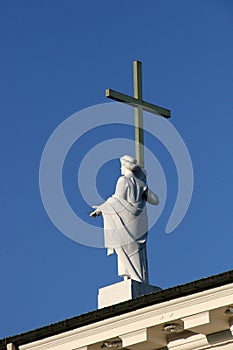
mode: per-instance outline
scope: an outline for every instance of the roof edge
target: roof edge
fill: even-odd
[[[233,283],[233,269],[231,271],[208,277],[181,285],[176,286],[134,299],[117,304],[93,311],[61,321],[33,330],[29,331],[13,336],[7,337],[1,340],[0,341],[0,350],[4,350],[7,349],[7,344],[12,343],[18,346],[43,339],[49,337],[81,327],[116,316],[142,308],[163,302],[200,292],[228,284]]]

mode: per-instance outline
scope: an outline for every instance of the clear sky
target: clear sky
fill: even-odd
[[[233,174],[232,157],[233,139],[232,135],[233,123],[233,4],[231,0],[150,0],[144,1],[132,0],[117,2],[110,1],[38,0],[0,0],[0,49],[1,177],[1,189],[0,204],[1,208],[0,263],[1,294],[0,301],[0,338],[16,334],[93,310],[97,308],[97,291],[101,287],[118,281],[115,257],[107,257],[104,249],[92,248],[73,242],[59,232],[49,219],[41,200],[39,188],[39,168],[42,152],[49,137],[58,125],[72,114],[89,106],[108,102],[104,96],[105,87],[132,94],[132,61],[136,59],[143,61],[143,76],[144,98],[148,101],[172,109],[171,123],[175,126],[188,147],[193,163],[195,182],[193,197],[187,214],[177,229],[170,236],[164,232],[172,208],[177,190],[177,179],[175,169],[166,151],[159,145],[157,155],[163,167],[168,183],[168,196],[164,211],[155,227],[149,234],[148,247],[150,280],[152,284],[165,288],[188,282],[232,269],[233,219],[232,184]],[[76,179],[77,161],[83,154],[77,146],[72,149],[64,168],[64,176],[67,197],[74,206],[78,195]],[[98,180],[103,196],[108,195],[114,190],[115,179],[111,172],[115,164],[103,167]],[[111,135],[100,129],[98,135],[90,138],[88,147]],[[125,135],[129,132],[123,128],[120,132]]]

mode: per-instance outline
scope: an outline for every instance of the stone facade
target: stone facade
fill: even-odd
[[[8,350],[98,350],[110,348],[117,349],[140,350],[199,350],[204,349],[233,350],[233,281],[225,282],[221,285],[216,282],[214,288],[211,284],[212,279],[210,278],[210,285],[195,293],[195,284],[184,293],[179,293],[179,287],[146,296],[110,307],[101,309],[88,314],[91,321],[83,325],[79,323],[70,330],[62,329],[62,325],[56,327],[57,333],[49,336],[49,328],[45,328],[43,337],[42,331],[37,330],[28,335],[17,336],[4,341]],[[169,298],[169,294],[174,296],[177,289],[177,296]],[[231,272],[230,279],[232,279],[233,273]],[[153,298],[157,298],[154,303]],[[96,322],[92,317],[96,317]],[[4,349],[3,344],[0,349]]]

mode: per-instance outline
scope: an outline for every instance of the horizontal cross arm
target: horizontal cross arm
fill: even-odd
[[[170,110],[155,105],[133,97],[118,92],[111,89],[106,89],[105,94],[106,97],[112,99],[116,101],[125,103],[135,107],[141,106],[144,110],[154,114],[162,116],[166,118],[170,118],[171,114]]]

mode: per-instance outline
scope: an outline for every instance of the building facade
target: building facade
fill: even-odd
[[[225,273],[147,295],[107,307],[35,330],[0,340],[0,350],[98,350],[110,348],[115,349],[144,350],[199,350],[204,349],[233,350],[233,270]]]

